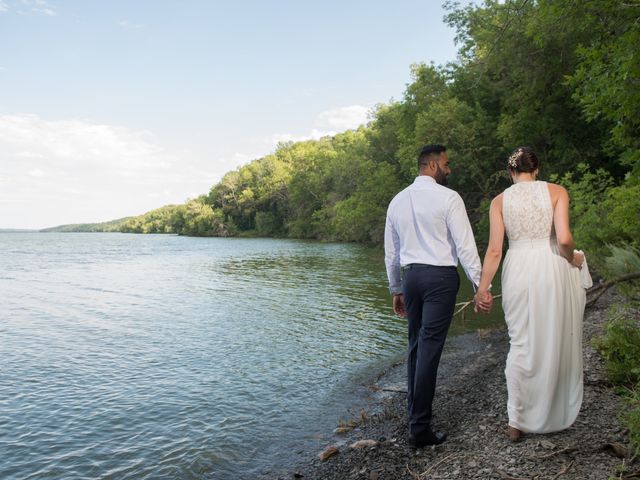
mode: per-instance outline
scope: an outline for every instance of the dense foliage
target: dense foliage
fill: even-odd
[[[142,233],[165,232],[193,235],[233,236],[238,235],[276,236],[376,243],[381,243],[386,206],[395,193],[412,181],[417,172],[416,153],[422,144],[437,142],[447,144],[454,171],[449,184],[463,195],[480,244],[485,243],[488,232],[486,214],[490,198],[508,185],[504,160],[517,145],[531,145],[542,161],[542,178],[560,180],[573,194],[573,221],[579,245],[599,257],[606,253],[606,244],[624,242],[638,245],[640,233],[640,48],[640,1],[620,2],[616,0],[486,0],[484,4],[463,6],[449,1],[446,21],[457,30],[458,60],[446,66],[412,65],[412,79],[402,99],[375,108],[368,124],[359,129],[312,141],[280,144],[274,152],[226,174],[206,195],[179,206],[167,206],[125,222],[121,230]]]
[[[631,315],[631,309],[614,306],[614,310],[611,315],[611,319],[607,322],[605,335],[597,339],[593,343],[604,356],[609,376],[614,383],[630,388],[640,384],[640,331]]]

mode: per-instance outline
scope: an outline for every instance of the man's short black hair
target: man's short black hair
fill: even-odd
[[[438,155],[446,151],[446,146],[439,144],[430,144],[423,146],[418,156],[418,167],[424,166],[428,164],[429,157],[433,155]]]

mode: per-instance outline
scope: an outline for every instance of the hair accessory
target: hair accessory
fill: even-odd
[[[525,152],[521,149],[517,149],[509,158],[508,160],[508,164],[510,168],[517,168],[518,164],[518,161],[523,154]]]

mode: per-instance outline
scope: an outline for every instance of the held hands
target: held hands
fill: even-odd
[[[405,307],[403,294],[394,294],[393,297],[393,309],[395,314],[401,317],[405,317],[407,316]]]
[[[491,310],[493,302],[493,297],[491,293],[487,290],[482,291],[478,290],[474,296],[474,312],[478,313],[479,312],[487,313]]]
[[[481,291],[479,290],[474,297],[474,310],[476,313],[480,312],[487,313],[491,310],[493,302],[493,295],[487,290]],[[401,317],[407,317],[403,294],[393,294],[393,309],[395,314]]]

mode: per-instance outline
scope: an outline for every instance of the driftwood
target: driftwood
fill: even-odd
[[[622,282],[635,280],[640,278],[640,272],[634,272],[632,273],[626,274],[616,278],[610,281],[601,283],[592,287],[587,291],[587,295],[594,294],[598,294],[592,298],[587,301],[587,306],[594,304],[609,288],[617,284]]]
[[[319,459],[324,462],[334,455],[339,453],[339,449],[335,446],[328,446],[325,450],[318,455]]]

